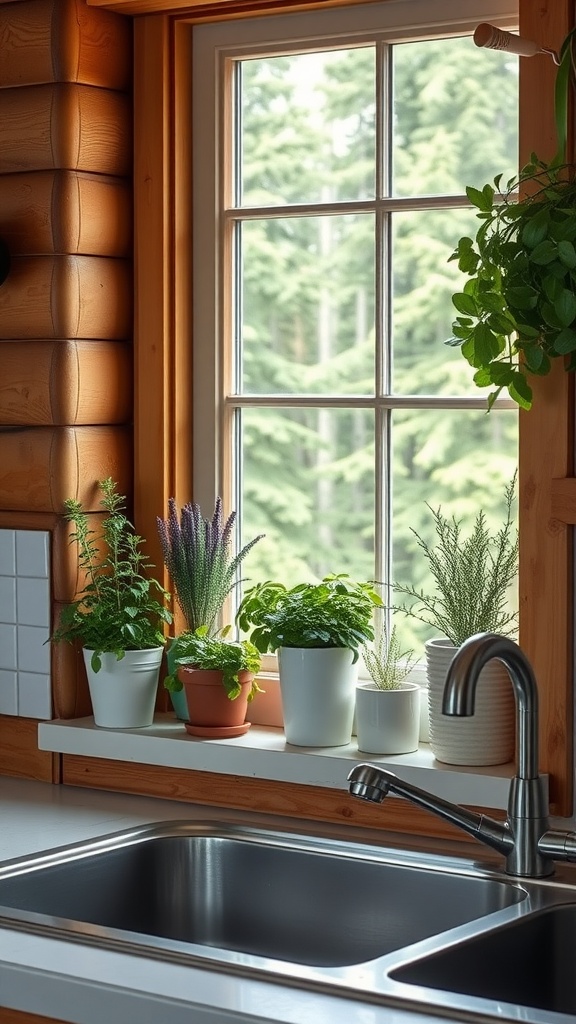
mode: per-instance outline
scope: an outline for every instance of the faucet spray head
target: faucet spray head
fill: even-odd
[[[386,777],[387,773],[369,764],[357,764],[348,774],[347,778],[351,795],[370,802],[381,803],[390,790],[390,780]]]

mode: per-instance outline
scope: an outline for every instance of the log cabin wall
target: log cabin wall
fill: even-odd
[[[0,615],[0,709],[10,713],[0,715],[0,772],[53,780],[57,771],[50,755],[37,751],[35,717],[68,717],[89,712],[89,699],[77,653],[65,645],[44,653],[52,683],[52,704],[43,692],[43,704],[24,699],[24,684],[32,681],[22,670],[25,642],[31,638],[23,601],[41,575],[24,576],[20,552],[43,545],[47,548],[47,620],[31,637],[40,641],[58,614],[59,605],[72,599],[77,588],[76,564],[61,506],[65,497],[77,497],[89,510],[97,507],[96,481],[110,474],[128,496],[132,491],[132,19],[85,5],[84,0],[0,0],[0,234],[10,254],[8,275],[0,287],[0,595],[8,595]]]

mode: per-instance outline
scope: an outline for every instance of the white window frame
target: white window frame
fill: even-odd
[[[491,0],[483,4],[480,17],[478,0],[391,0],[383,3],[199,25],[193,28],[193,104],[194,142],[192,167],[193,181],[193,318],[194,347],[193,400],[193,477],[195,498],[205,510],[213,507],[216,495],[220,494],[235,508],[230,447],[227,438],[235,408],[266,405],[293,407],[310,403],[282,397],[262,403],[262,397],[226,394],[222,388],[229,371],[225,335],[228,327],[226,313],[222,313],[226,219],[234,214],[226,210],[225,168],[231,157],[231,145],[223,135],[228,125],[225,95],[230,59],[285,51],[288,38],[296,53],[306,48],[340,47],[373,39],[383,43],[395,43],[429,37],[448,37],[471,33],[481,19],[504,29],[514,29],[518,21],[518,0]],[[485,397],[479,393],[465,398],[388,396],[381,410],[407,407],[427,409],[485,409]],[[469,205],[464,195],[456,204],[453,197],[435,197],[425,207]],[[376,538],[385,537],[385,522],[391,510],[376,508]],[[394,199],[381,201],[387,209],[415,208],[413,202]],[[251,216],[281,215],[276,211],[251,210]],[[513,402],[501,398],[498,404],[513,408]],[[329,399],[323,405],[338,405]]]

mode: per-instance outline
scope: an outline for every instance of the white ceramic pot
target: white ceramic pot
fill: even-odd
[[[359,684],[356,689],[356,716],[358,747],[361,752],[380,754],[401,754],[411,752],[418,748],[420,728],[420,688],[416,683],[403,682],[398,689],[388,690],[379,689],[373,682]]]
[[[355,688],[357,676],[357,664],[353,663],[353,652],[346,648],[322,648],[306,649],[281,647],[278,653],[280,682],[284,720],[284,729],[287,741],[293,745],[321,747],[338,746],[350,743],[355,703]]]
[[[511,680],[505,667],[494,659],[481,672],[476,690],[474,715],[470,717],[447,716],[442,714],[442,702],[445,682],[448,669],[457,649],[446,639],[434,639],[425,644],[429,690],[429,712],[430,746],[435,757],[442,762],[458,765],[479,766],[506,763],[513,759],[515,743],[515,704]]]
[[[83,649],[84,661],[86,668],[95,724],[102,728],[141,728],[152,724],[156,699],[163,648],[157,648],[126,652],[124,658],[118,661],[114,653],[101,654],[101,669],[95,674],[90,664],[93,651]]]

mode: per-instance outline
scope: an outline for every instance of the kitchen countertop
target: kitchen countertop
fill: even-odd
[[[0,927],[0,1006],[53,1017],[75,1024],[186,1024],[229,1024],[233,1021],[255,1024],[409,1024],[434,1024],[441,1017],[293,988],[276,982],[244,978],[202,968],[170,964]],[[299,822],[177,803],[0,777],[0,862],[151,822],[188,819],[238,822],[279,827],[285,831],[310,831]],[[322,827],[322,836],[341,835],[332,827]]]

